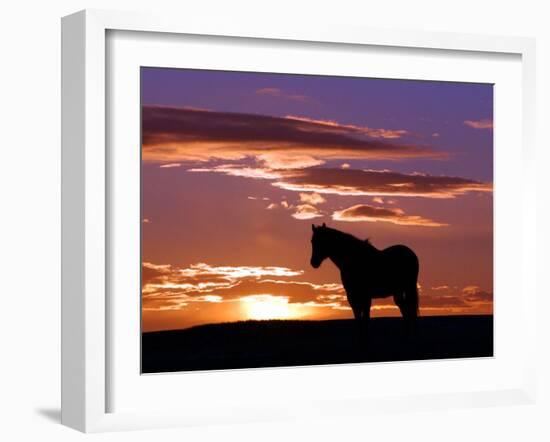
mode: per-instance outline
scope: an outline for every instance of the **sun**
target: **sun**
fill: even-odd
[[[290,308],[287,297],[283,296],[276,296],[268,294],[260,294],[258,295],[252,295],[241,298],[245,309],[247,318],[255,320],[286,319],[291,316]]]

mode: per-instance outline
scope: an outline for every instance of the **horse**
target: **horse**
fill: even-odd
[[[394,245],[382,250],[377,249],[368,239],[362,240],[350,234],[328,227],[324,222],[322,226],[312,225],[312,254],[310,262],[312,267],[318,269],[325,259],[330,259],[340,271],[342,283],[347,295],[347,299],[357,323],[366,335],[367,334],[372,299],[392,296],[401,313],[407,330],[412,330],[418,316],[418,301],[417,281],[419,270],[419,261],[417,255],[408,247],[404,245]]]

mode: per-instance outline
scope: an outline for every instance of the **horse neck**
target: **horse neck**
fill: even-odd
[[[346,267],[348,266],[349,261],[346,257],[346,256],[340,253],[333,253],[329,255],[329,259],[333,262],[338,269],[342,270]]]

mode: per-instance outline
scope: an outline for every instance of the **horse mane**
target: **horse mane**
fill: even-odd
[[[378,251],[376,250],[378,250],[372,243],[370,239],[371,238],[367,238],[363,240],[364,247],[365,246],[370,250]]]
[[[365,248],[370,251],[374,251],[378,250],[371,242],[370,237],[363,240],[358,238],[350,233],[343,232],[332,228],[326,227],[324,228],[338,236],[340,241],[353,245],[362,246],[360,247]]]

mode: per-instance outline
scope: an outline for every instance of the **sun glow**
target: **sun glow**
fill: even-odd
[[[256,295],[252,295],[241,298],[247,318],[255,320],[285,319],[289,319],[292,315],[291,309],[286,296],[276,296],[268,294],[260,294]]]

